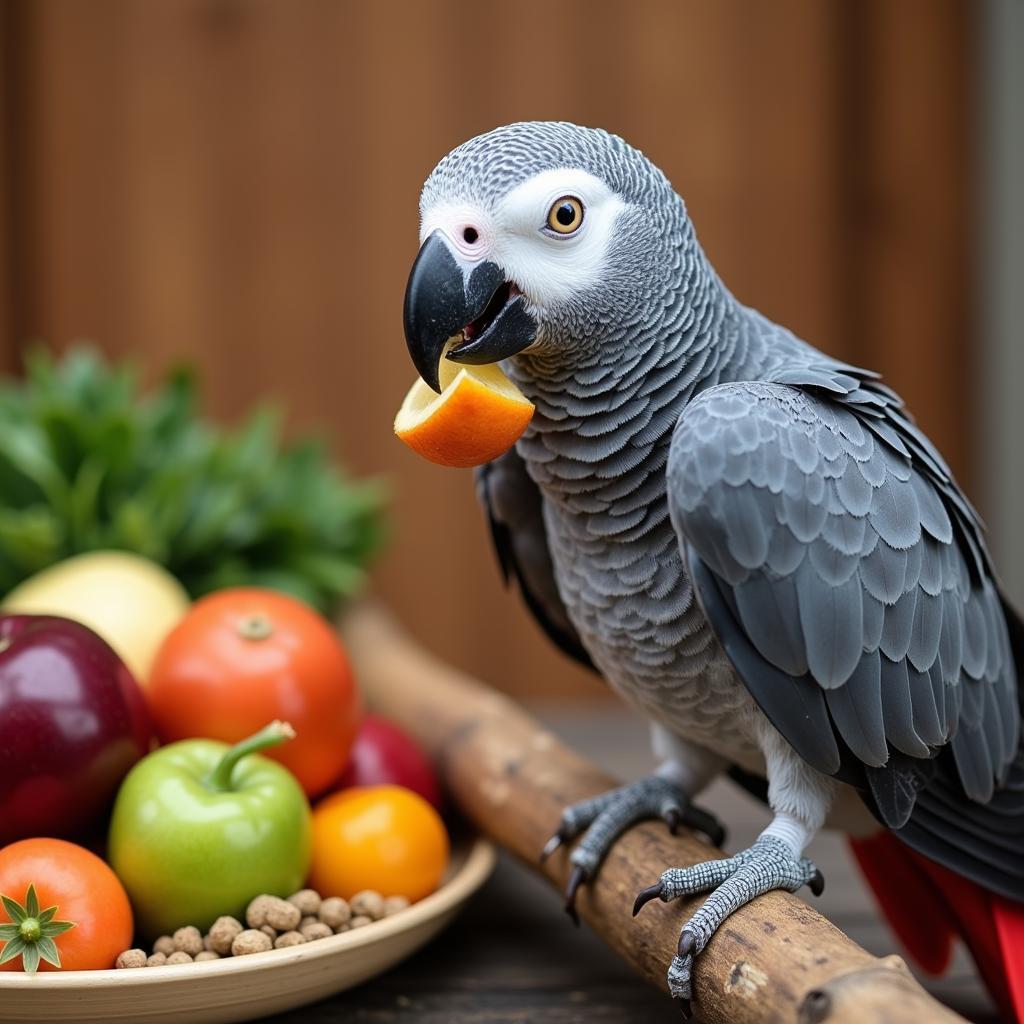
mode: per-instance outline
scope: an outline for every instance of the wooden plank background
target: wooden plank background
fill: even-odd
[[[446,658],[523,696],[568,696],[600,692],[547,646],[516,602],[502,593],[467,474],[422,464],[390,437],[391,417],[413,374],[402,340],[400,301],[416,245],[418,188],[438,158],[470,135],[518,119],[565,118],[616,130],[650,154],[682,191],[709,255],[736,294],[838,356],[885,370],[969,485],[970,411],[964,404],[970,364],[971,5],[961,0],[716,2],[665,0],[518,0],[515,4],[397,0],[8,0],[0,9],[0,146],[0,366],[11,368],[26,341],[90,338],[114,355],[131,354],[153,374],[183,357],[202,365],[208,409],[229,420],[266,395],[289,403],[294,429],[316,428],[355,471],[387,475],[393,487],[394,542],[376,571],[376,585],[419,636]]]

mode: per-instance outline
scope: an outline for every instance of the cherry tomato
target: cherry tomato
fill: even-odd
[[[403,786],[419,794],[437,809],[441,809],[440,794],[436,776],[428,757],[409,735],[389,720],[373,715],[365,715],[353,746],[348,765],[338,784],[338,788],[386,784],[394,784]]]
[[[34,887],[40,911],[57,906],[53,920],[73,922],[75,926],[53,937],[63,970],[92,970],[113,968],[117,954],[132,946],[133,926],[132,910],[126,892],[111,868],[97,856],[80,846],[58,839],[33,838],[15,842],[0,850],[0,893],[25,907],[30,885]],[[0,965],[0,971],[23,971],[21,955]],[[0,924],[10,924],[12,919],[0,903]],[[57,970],[52,964],[41,961],[38,969],[43,972]]]
[[[234,588],[214,593],[196,602],[158,650],[146,691],[158,732],[163,743],[197,736],[235,743],[256,732],[269,721],[279,719],[289,722],[298,734],[293,741],[265,753],[292,771],[309,796],[323,792],[339,775],[347,761],[360,719],[358,694],[348,660],[334,629],[316,612],[292,596],[266,589]]]
[[[448,859],[449,841],[444,825],[436,811],[420,796],[400,786],[384,785],[348,789],[326,797],[313,811],[313,859],[309,884],[321,893],[349,898],[363,889],[373,889],[386,896],[403,895],[413,902],[433,892],[441,882]]]

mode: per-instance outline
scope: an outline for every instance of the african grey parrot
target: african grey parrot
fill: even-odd
[[[857,832],[867,820],[899,838],[889,846],[1010,907],[1024,900],[1024,764],[1017,668],[1022,664],[1021,623],[1001,598],[976,514],[935,449],[877,374],[834,360],[733,298],[704,256],[681,198],[649,159],[614,135],[565,123],[520,123],[474,138],[444,157],[425,183],[421,199],[421,246],[406,291],[405,334],[418,373],[437,391],[441,355],[462,363],[503,362],[507,372],[537,408],[531,426],[512,450],[479,472],[479,488],[503,565],[554,642],[598,671],[618,694],[650,719],[659,768],[652,777],[567,809],[547,852],[577,837],[567,906],[622,831],[644,817],[686,822],[719,839],[715,820],[690,802],[712,777],[729,768],[765,781],[773,820],[751,847],[732,857],[665,872],[636,902],[711,893],[683,928],[668,977],[671,993],[688,1001],[693,960],[729,913],[768,889],[823,885],[804,848],[826,821]],[[885,856],[868,875],[885,889]]]

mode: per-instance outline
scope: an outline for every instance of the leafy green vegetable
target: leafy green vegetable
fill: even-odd
[[[75,348],[58,361],[41,349],[27,357],[25,380],[0,381],[0,594],[51,563],[83,551],[108,548],[131,550],[165,565],[194,596],[228,585],[265,585],[292,592],[329,614],[362,584],[365,565],[382,540],[383,493],[378,483],[351,482],[330,465],[322,445],[311,441],[282,443],[279,414],[268,408],[258,410],[235,432],[216,427],[197,412],[194,376],[183,369],[173,373],[154,393],[140,396],[133,367],[109,364],[90,348]]]

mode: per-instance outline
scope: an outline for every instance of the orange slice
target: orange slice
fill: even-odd
[[[534,413],[534,406],[505,375],[496,364],[460,367],[443,357],[440,366],[440,381],[443,390],[440,396],[419,378],[409,390],[395,419],[394,430],[399,439],[423,457],[437,464],[454,467],[471,467],[490,461],[507,451],[524,432]]]

